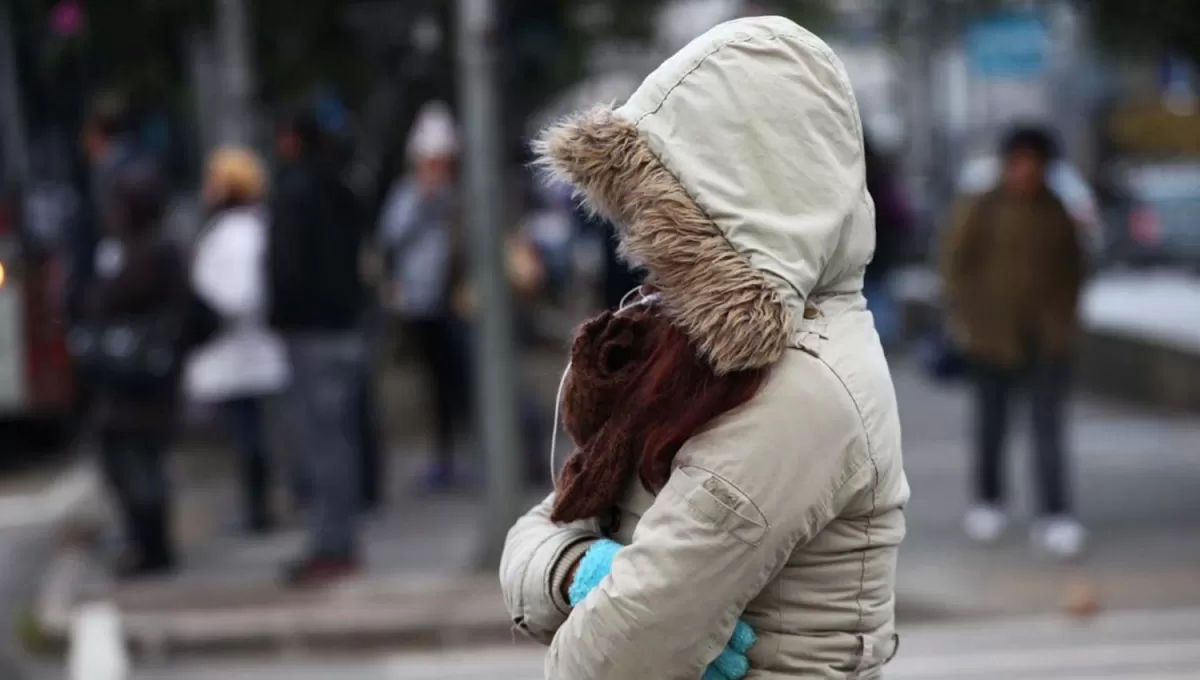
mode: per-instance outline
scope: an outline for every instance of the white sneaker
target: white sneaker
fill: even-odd
[[[1077,520],[1068,516],[1055,516],[1042,519],[1036,523],[1033,529],[1031,538],[1036,548],[1058,559],[1067,560],[1077,557],[1085,550],[1087,539],[1087,531]]]
[[[964,520],[964,528],[967,535],[971,540],[980,543],[994,543],[1002,536],[1008,526],[1008,517],[1002,509],[993,505],[977,505],[969,510]]]

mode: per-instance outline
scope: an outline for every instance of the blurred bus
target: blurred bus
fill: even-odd
[[[61,313],[66,270],[62,251],[55,243],[44,240],[31,223],[45,216],[29,208],[45,202],[46,195],[34,196],[32,202],[15,187],[0,181],[0,420],[35,420],[45,422],[64,422],[72,413],[74,393]]]

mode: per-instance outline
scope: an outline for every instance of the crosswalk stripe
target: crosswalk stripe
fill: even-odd
[[[1200,668],[1200,648],[1193,642],[1179,640],[1163,642],[1118,643],[1114,642],[1066,646],[1053,644],[1032,649],[1016,647],[979,653],[952,653],[905,657],[902,652],[887,671],[888,680],[934,680],[942,678],[995,678],[1026,677],[1035,673],[1047,674],[1051,677],[1060,677],[1062,673],[1092,670],[1093,674],[1107,670],[1152,671],[1157,669]]]

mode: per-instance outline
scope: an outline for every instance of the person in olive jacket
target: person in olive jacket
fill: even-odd
[[[942,270],[953,333],[973,368],[976,392],[976,463],[973,494],[975,504],[966,517],[966,531],[973,539],[987,543],[999,538],[1006,526],[1003,450],[1007,433],[1010,395],[1022,383],[1028,383],[1032,393],[1036,483],[1040,518],[1031,535],[1037,547],[1059,557],[1072,557],[1082,551],[1087,535],[1074,517],[1068,491],[1067,458],[1063,438],[1069,360],[1077,324],[1079,296],[1084,276],[1085,256],[1076,225],[1063,204],[1046,185],[1046,169],[1056,155],[1054,139],[1037,127],[1022,127],[1011,131],[1002,144],[1003,174],[999,187],[959,206],[942,247]]]

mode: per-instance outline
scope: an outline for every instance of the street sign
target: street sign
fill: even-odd
[[[1049,31],[1044,16],[1035,12],[1012,12],[996,14],[975,22],[968,27],[966,34],[966,49],[973,74],[989,79],[1024,80],[1036,78],[1042,75],[1047,68],[1049,45]]]

